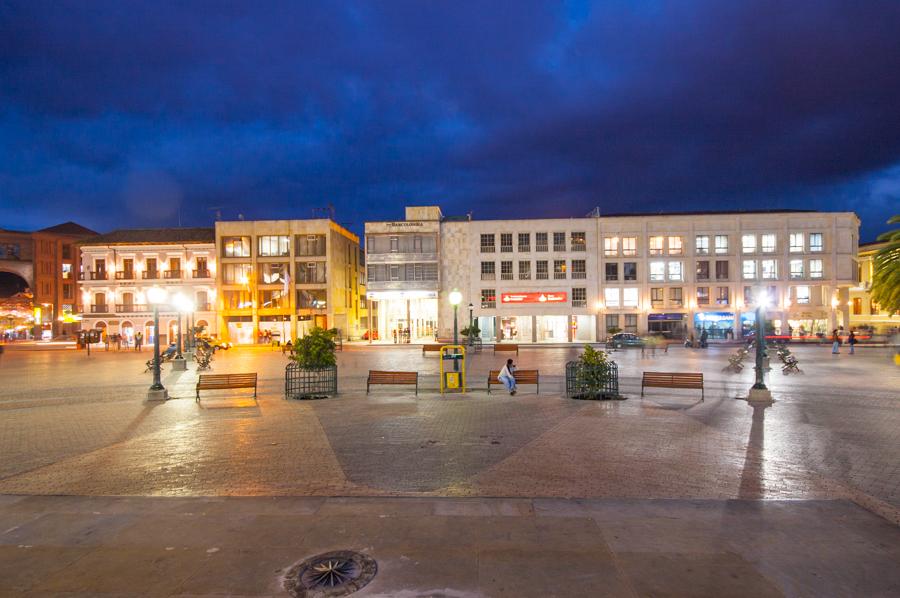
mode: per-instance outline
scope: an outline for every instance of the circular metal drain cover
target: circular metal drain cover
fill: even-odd
[[[351,551],[335,551],[314,556],[291,568],[285,576],[285,589],[295,598],[334,598],[348,595],[367,585],[374,577],[377,572],[377,561],[366,555]]]

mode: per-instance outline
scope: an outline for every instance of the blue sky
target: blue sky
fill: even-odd
[[[900,3],[893,0],[762,2],[420,2],[92,2],[7,1],[0,5],[0,227],[30,229],[71,219],[100,231],[127,226],[208,225],[218,208],[224,218],[310,218],[315,208],[333,204],[337,220],[358,231],[366,220],[401,218],[403,205],[439,204],[449,214],[473,213],[476,218],[583,215],[597,205],[603,213],[776,208],[854,210],[863,220],[862,240],[872,240],[900,203]]]

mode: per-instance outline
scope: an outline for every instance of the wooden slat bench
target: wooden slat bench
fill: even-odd
[[[532,384],[536,385],[536,394],[539,394],[539,370],[515,370],[514,375],[517,386],[525,384]],[[503,386],[502,382],[497,379],[501,370],[490,370],[487,382],[487,391],[490,395],[492,385],[498,385]]]
[[[239,373],[237,374],[200,374],[196,387],[196,401],[199,402],[201,390],[214,390],[244,388],[253,388],[254,392],[254,399],[257,399],[257,373]]]
[[[651,372],[643,372],[642,383],[641,397],[644,397],[644,387],[672,388],[689,389],[701,389],[701,400],[704,400],[704,386],[702,373]]]
[[[374,384],[397,385],[414,385],[416,396],[418,392],[418,372],[390,371],[378,371],[370,370],[368,374],[367,383],[367,394],[369,394],[370,385]]]
[[[506,344],[494,344],[494,353],[503,352],[515,352],[517,356],[519,353],[519,344],[504,343]]]
[[[422,348],[422,352],[423,356],[426,352],[437,352],[439,353],[444,345],[442,344],[424,344]]]

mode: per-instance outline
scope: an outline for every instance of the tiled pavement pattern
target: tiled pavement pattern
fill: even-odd
[[[588,403],[561,398],[563,366],[577,351],[563,348],[522,348],[519,367],[539,367],[543,374],[540,397],[527,388],[514,398],[501,393],[487,396],[483,389],[488,369],[502,362],[488,351],[469,360],[471,394],[443,398],[436,394],[438,356],[423,356],[417,348],[349,346],[339,356],[341,398],[300,403],[282,400],[284,356],[267,349],[242,349],[216,354],[214,372],[259,371],[261,380],[259,403],[212,394],[198,406],[193,399],[194,372],[165,372],[164,381],[175,399],[161,405],[142,402],[151,375],[140,373],[149,354],[59,351],[5,351],[0,367],[0,493],[91,495],[274,495],[363,496],[383,495],[689,498],[850,498],[896,522],[900,499],[900,369],[891,364],[889,349],[861,348],[856,355],[831,356],[825,347],[796,348],[805,374],[789,377],[773,372],[770,382],[778,402],[764,410],[733,399],[751,386],[752,368],[737,376],[720,371],[731,349],[689,350],[675,347],[666,355],[642,358],[638,351],[616,353],[627,401]],[[707,377],[706,401],[700,404],[698,393],[650,389],[644,401],[639,398],[639,376],[641,371],[703,371]],[[425,389],[416,400],[411,390],[383,386],[365,397],[365,373],[369,369],[420,370]]]
[[[572,596],[769,598],[779,596],[896,596],[900,590],[900,529],[848,501],[742,501],[395,498],[183,498],[0,496],[0,596],[283,596],[283,575],[293,564],[317,553],[349,548],[367,553],[378,562],[378,572],[371,583],[353,596],[404,598],[435,596],[447,598]]]

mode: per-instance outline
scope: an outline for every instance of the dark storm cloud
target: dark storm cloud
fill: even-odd
[[[603,211],[801,207],[856,210],[864,219],[864,238],[872,237],[897,203],[900,139],[900,2],[725,2],[721,1],[668,3],[431,2],[263,3],[6,2],[0,9],[0,221],[27,227],[73,218],[95,227],[207,221],[216,206],[228,217],[307,217],[311,207],[334,203],[339,218],[359,229],[364,220],[399,217],[404,203],[438,203],[450,214],[472,210],[481,217],[579,215],[598,204]],[[160,210],[145,208],[157,192]]]

